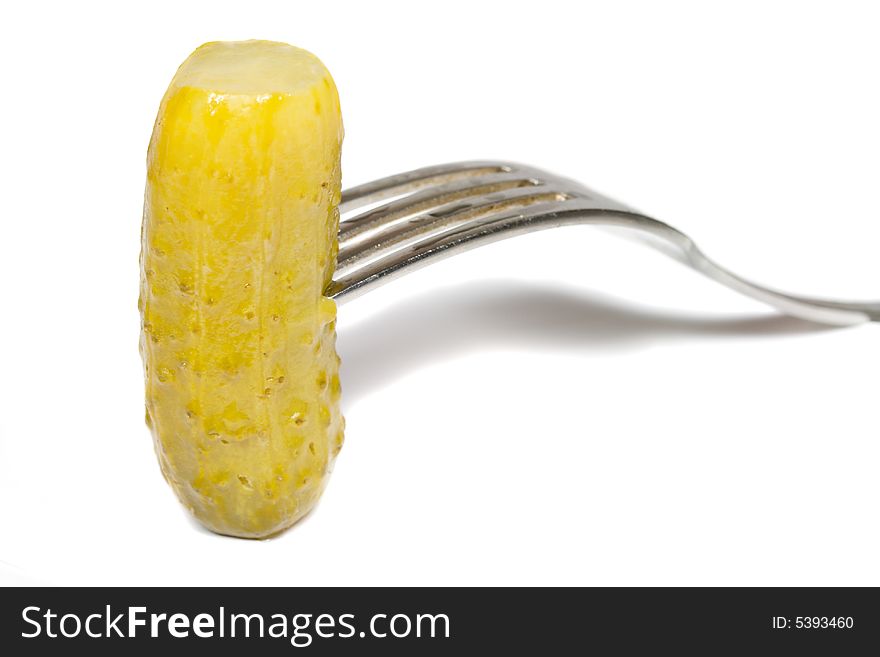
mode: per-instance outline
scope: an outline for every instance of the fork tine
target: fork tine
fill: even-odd
[[[431,185],[402,197],[383,203],[376,207],[359,213],[355,216],[341,220],[339,232],[340,248],[360,240],[376,228],[385,226],[456,201],[460,202],[472,197],[477,198],[484,195],[509,189],[539,185],[540,181],[526,176],[516,175],[509,172],[494,172]]]
[[[505,163],[482,161],[470,161],[445,164],[425,167],[383,178],[344,190],[339,208],[342,215],[369,204],[426,187],[488,174],[501,174],[511,172],[516,166]]]
[[[394,279],[401,270],[409,271],[429,263],[449,248],[455,247],[459,250],[471,248],[515,234],[520,224],[524,232],[536,230],[538,225],[547,228],[568,224],[571,213],[577,213],[582,224],[585,214],[605,214],[612,211],[599,208],[589,199],[559,200],[565,198],[562,193],[554,191],[540,196],[537,192],[523,198],[518,206],[491,203],[473,208],[474,214],[466,216],[466,222],[457,221],[454,225],[443,227],[438,234],[429,223],[407,235],[409,239],[391,243],[368,262],[350,272],[340,268],[338,277],[333,280],[327,291],[327,296],[353,298],[380,280],[387,282]],[[498,234],[494,227],[503,227],[503,234]],[[526,210],[522,209],[523,204],[528,204]],[[352,270],[350,264],[345,269]]]
[[[363,239],[340,241],[337,264],[337,277],[356,266],[362,266],[367,262],[426,238],[476,220],[498,214],[503,211],[521,208],[547,201],[562,201],[571,196],[554,185],[542,184],[523,187],[512,187],[466,199],[452,199],[436,204],[430,212],[413,213],[407,221],[380,222]]]

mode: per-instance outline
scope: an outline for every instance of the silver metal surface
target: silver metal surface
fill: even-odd
[[[560,226],[581,225],[621,227],[646,239],[648,243],[705,275],[741,293],[773,306],[783,313],[819,323],[843,325],[880,320],[880,302],[850,302],[810,298],[788,294],[753,283],[725,269],[706,257],[690,238],[678,230],[577,183],[528,166],[503,162],[465,162],[428,167],[377,180],[342,192],[337,271],[326,293],[341,303],[429,263],[451,255],[512,236]]]

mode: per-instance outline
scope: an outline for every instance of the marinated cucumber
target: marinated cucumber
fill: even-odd
[[[142,320],[141,347],[146,379],[146,414],[162,471],[184,505],[209,529],[222,534],[253,538],[267,537],[293,524],[315,506],[343,440],[337,355],[335,349],[335,303],[322,295],[336,262],[342,125],[336,86],[324,65],[311,53],[279,42],[210,42],[197,49],[179,68],[161,103],[148,150],[148,172],[142,230],[140,307]]]

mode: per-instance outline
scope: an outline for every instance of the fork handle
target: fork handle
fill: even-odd
[[[637,230],[642,241],[721,284],[738,292],[776,308],[785,314],[819,323],[844,326],[857,324],[869,321],[880,321],[880,302],[864,302],[821,299],[785,293],[750,281],[719,265],[701,250],[690,237],[668,224],[638,213],[627,211],[621,213],[619,225]]]

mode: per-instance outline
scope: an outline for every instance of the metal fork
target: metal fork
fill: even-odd
[[[342,196],[337,269],[326,294],[341,303],[441,258],[512,236],[571,224],[630,228],[661,251],[722,284],[772,306],[786,314],[819,323],[845,325],[880,320],[880,302],[848,302],[796,296],[761,286],[726,270],[705,256],[690,238],[676,229],[578,183],[529,166],[504,162],[474,161],[433,166],[395,175],[346,190]]]

